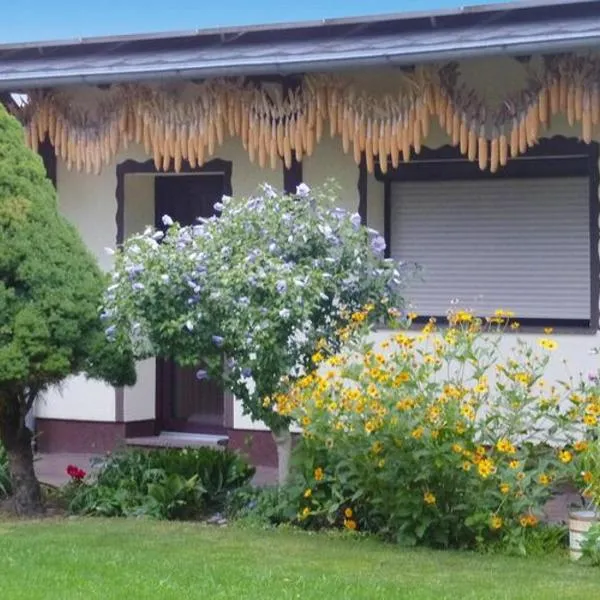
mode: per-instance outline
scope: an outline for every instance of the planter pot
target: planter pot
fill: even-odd
[[[570,555],[572,560],[578,560],[581,556],[581,546],[586,534],[594,523],[599,520],[599,516],[595,511],[586,510],[576,511],[571,513],[569,519],[569,529]]]

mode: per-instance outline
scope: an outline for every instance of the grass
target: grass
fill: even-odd
[[[369,540],[282,530],[261,530],[237,527],[217,528],[203,525],[129,520],[69,519],[34,522],[0,521],[0,596],[11,600],[140,599],[296,599],[409,599],[413,600],[566,599],[600,598],[600,572],[593,568],[569,564],[567,557],[529,558],[525,559],[468,553],[402,549]]]

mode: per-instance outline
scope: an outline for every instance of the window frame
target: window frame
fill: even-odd
[[[599,247],[600,229],[599,225],[600,209],[599,186],[599,145],[595,142],[587,144],[574,138],[556,137],[542,139],[524,155],[510,160],[505,167],[500,167],[497,173],[492,173],[488,170],[481,171],[476,163],[470,162],[460,154],[458,148],[446,145],[437,149],[423,148],[419,155],[393,169],[390,164],[384,175],[378,162],[375,167],[375,178],[384,184],[384,236],[386,243],[386,257],[389,257],[392,236],[391,221],[392,184],[396,182],[435,181],[477,181],[489,179],[558,178],[584,176],[588,178],[588,213],[590,253],[590,319],[517,319],[521,325],[520,331],[537,332],[548,326],[562,332],[585,333],[595,333],[599,330],[600,310],[600,260]],[[447,323],[446,315],[427,315],[418,317],[417,322],[421,323],[433,317],[441,324]]]

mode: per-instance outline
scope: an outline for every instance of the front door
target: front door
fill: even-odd
[[[194,368],[181,368],[171,360],[157,359],[157,417],[161,430],[193,432],[220,433],[224,428],[224,391],[212,381],[196,379],[196,373],[201,365]],[[200,174],[198,175],[176,175],[156,176],[155,181],[155,219],[157,228],[164,229],[162,222],[163,215],[168,215],[183,226],[195,223],[198,217],[211,217],[214,213],[213,205],[221,200],[225,189],[225,177],[219,174]]]

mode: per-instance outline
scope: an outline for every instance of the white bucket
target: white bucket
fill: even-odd
[[[577,511],[570,514],[569,524],[570,555],[572,560],[578,560],[582,556],[581,547],[586,534],[592,526],[598,519],[598,515],[593,511]]]

